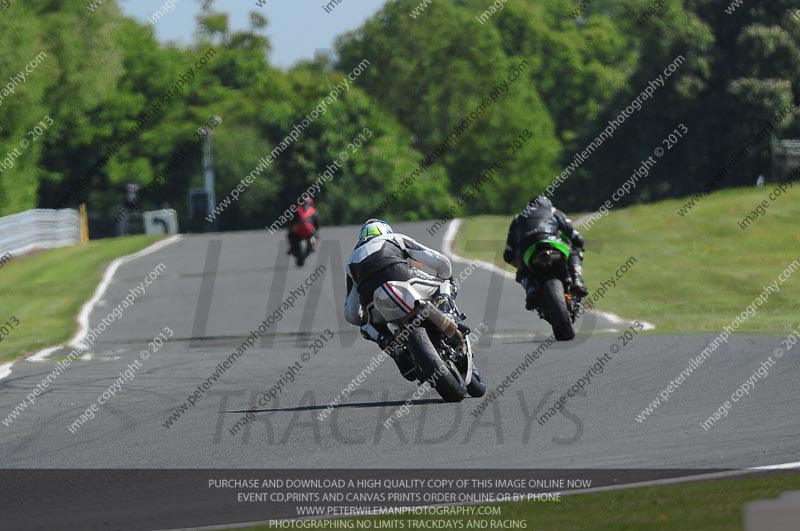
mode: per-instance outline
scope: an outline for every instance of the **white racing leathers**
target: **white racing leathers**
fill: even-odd
[[[345,307],[345,316],[348,322],[354,325],[379,324],[401,320],[414,310],[416,301],[432,299],[444,281],[452,277],[452,264],[446,256],[402,234],[389,234],[375,237],[359,244],[354,250],[347,265],[347,299]],[[409,264],[411,259],[436,272],[436,277],[426,273]]]

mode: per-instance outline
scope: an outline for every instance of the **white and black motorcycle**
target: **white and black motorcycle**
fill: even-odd
[[[415,367],[417,380],[420,384],[427,381],[446,402],[459,402],[467,396],[478,397],[485,395],[486,386],[479,372],[474,365],[472,345],[469,337],[470,331],[466,324],[466,315],[459,310],[455,302],[456,295],[455,288],[450,282],[441,283],[432,298],[426,299],[415,286],[416,280],[406,281],[391,281],[384,284],[374,298],[375,309],[387,320],[388,327],[394,336],[394,356],[407,356]]]

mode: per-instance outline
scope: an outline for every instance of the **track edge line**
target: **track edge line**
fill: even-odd
[[[175,235],[157,242],[135,253],[114,259],[106,268],[102,278],[93,295],[82,307],[77,319],[79,330],[68,343],[45,348],[25,358],[26,361],[37,362],[46,361],[50,354],[65,346],[75,348],[80,347],[88,334],[89,324],[89,315],[106,291],[118,269],[124,264],[160,250],[181,239],[182,235]],[[7,373],[10,374],[10,366]]]

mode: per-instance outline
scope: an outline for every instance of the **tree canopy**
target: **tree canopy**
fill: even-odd
[[[255,11],[248,29],[236,32],[212,1],[204,1],[195,42],[186,48],[157,42],[151,26],[124,16],[113,0],[90,12],[84,0],[13,2],[0,19],[0,194],[0,216],[32,208],[88,203],[91,211],[113,216],[119,207],[123,182],[149,186],[141,207],[148,209],[171,205],[187,223],[189,189],[202,185],[203,138],[196,131],[218,115],[224,120],[213,128],[217,200],[223,199],[271,153],[281,153],[219,216],[220,229],[264,228],[272,223],[336,161],[338,169],[316,194],[324,223],[358,223],[384,204],[382,215],[392,220],[441,218],[488,168],[501,168],[498,176],[458,209],[458,214],[510,213],[544,188],[679,56],[685,58],[654,94],[557,189],[556,200],[566,208],[598,208],[680,123],[689,130],[622,202],[647,201],[696,193],[755,137],[762,138],[717,184],[722,187],[743,185],[769,170],[770,136],[757,136],[768,127],[770,135],[797,136],[799,125],[793,107],[800,80],[800,19],[791,0],[772,0],[728,13],[712,0],[671,1],[643,18],[654,3],[642,0],[594,0],[579,11],[571,0],[507,1],[500,10],[484,18],[485,0],[438,0],[412,18],[417,0],[391,0],[358,29],[338,38],[334,57],[320,56],[281,70],[270,64],[269,20]],[[336,91],[336,95],[290,145],[284,139]]]

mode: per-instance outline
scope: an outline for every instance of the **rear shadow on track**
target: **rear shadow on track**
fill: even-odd
[[[363,402],[357,403],[350,403],[334,405],[329,404],[268,409],[242,410],[237,410],[225,411],[222,413],[247,413],[249,412],[256,413],[291,412],[314,411],[319,410],[353,408],[357,409],[366,408],[383,408],[392,406],[399,407],[404,405],[409,406],[418,406],[430,404],[441,404],[446,403],[441,399],[418,399],[416,400],[402,401],[398,400],[394,401]]]

